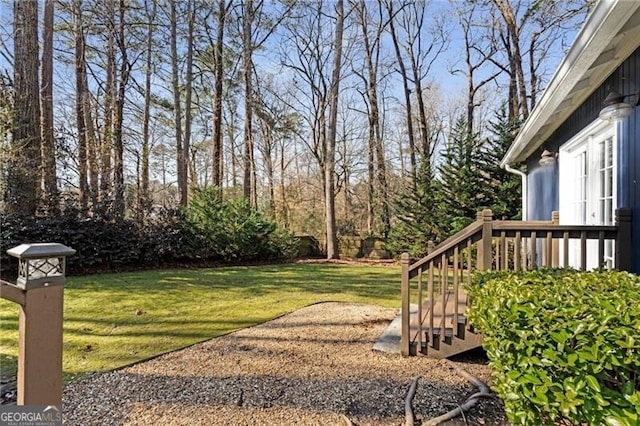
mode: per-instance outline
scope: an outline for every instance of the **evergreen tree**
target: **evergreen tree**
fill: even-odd
[[[461,117],[455,122],[448,141],[442,154],[443,161],[439,168],[439,178],[442,186],[438,192],[438,205],[440,225],[445,235],[449,236],[454,234],[475,220],[478,211],[491,206],[491,192],[489,188],[489,177],[486,164],[487,159],[479,136],[468,131],[466,119]]]
[[[509,119],[507,109],[503,106],[500,110],[496,111],[495,120],[489,123],[489,129],[492,135],[485,143],[484,149],[485,163],[484,167],[489,178],[489,202],[487,206],[492,209],[494,218],[499,219],[504,218],[518,220],[522,218],[521,205],[521,177],[511,173],[500,167],[500,163],[514,139],[520,124]]]
[[[441,231],[438,225],[436,195],[439,191],[439,182],[433,178],[430,161],[422,161],[417,171],[415,189],[411,188],[396,199],[395,206],[396,220],[393,224],[387,242],[387,248],[397,255],[406,251],[414,258],[419,258],[426,255],[428,241],[439,241],[441,236]]]

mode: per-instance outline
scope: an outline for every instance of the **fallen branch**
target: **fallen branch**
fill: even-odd
[[[479,392],[473,394],[467,398],[465,402],[456,408],[444,414],[429,420],[422,424],[425,426],[435,426],[459,416],[473,407],[481,397],[491,397],[492,394],[488,386],[478,378],[472,375],[447,359],[447,363],[461,376],[470,382],[476,387],[478,388]]]
[[[415,419],[413,407],[413,399],[415,395],[417,388],[418,383],[420,376],[414,378],[410,386],[405,399],[405,426],[414,426],[415,422]]]

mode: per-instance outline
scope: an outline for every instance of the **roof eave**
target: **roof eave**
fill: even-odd
[[[542,97],[526,121],[501,162],[501,167],[523,161],[549,137],[604,81],[610,73],[632,53],[639,43],[636,37],[626,37],[628,43],[615,51],[614,55],[606,60],[608,72],[602,72],[590,78],[586,87],[581,82],[592,70],[594,64],[603,65],[599,59],[608,54],[608,48],[624,27],[627,22],[640,8],[640,1],[601,0],[597,2],[571,47],[551,79]]]

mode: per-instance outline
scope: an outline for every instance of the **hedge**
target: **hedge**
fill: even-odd
[[[78,253],[68,258],[68,270],[73,274],[166,266],[188,263],[217,262],[237,262],[286,259],[297,255],[297,242],[293,236],[249,207],[245,201],[218,202],[211,204],[206,202],[196,203],[184,212],[176,210],[164,210],[151,215],[143,225],[130,220],[109,221],[98,218],[79,218],[73,215],[45,218],[22,217],[9,215],[0,215],[0,271],[4,279],[12,279],[17,274],[17,261],[6,254],[6,250],[24,243],[55,242],[64,244],[75,249]],[[205,214],[209,220],[195,220],[199,213]],[[198,193],[193,198],[198,201]],[[213,210],[215,217],[209,216]]]
[[[599,425],[640,425],[640,276],[621,272],[579,272],[571,270],[541,270],[526,272],[493,272],[476,274],[469,292],[472,303],[468,314],[470,322],[484,337],[484,343],[495,378],[495,390],[504,401],[507,414],[512,424],[529,425],[565,423]]]

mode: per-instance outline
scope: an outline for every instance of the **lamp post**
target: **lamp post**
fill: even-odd
[[[63,297],[66,257],[75,254],[75,250],[58,243],[39,243],[37,244],[23,244],[8,250],[7,253],[19,260],[18,278],[16,284],[2,282],[2,297],[20,304],[19,325],[19,349],[17,387],[18,391],[18,405],[60,405],[62,393],[62,339]]]

